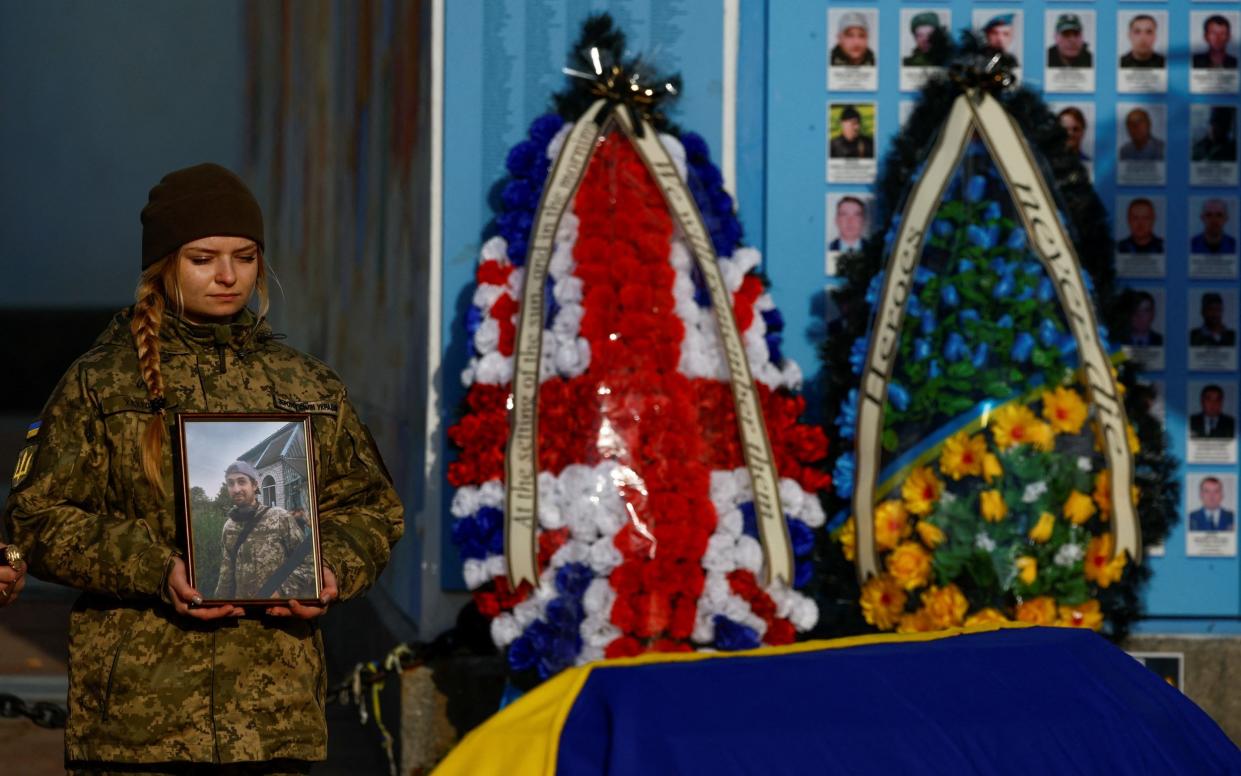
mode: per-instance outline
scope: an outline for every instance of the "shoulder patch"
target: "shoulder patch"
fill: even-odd
[[[41,428],[42,420],[35,420],[28,426],[25,436],[26,440],[32,440],[37,436]]]
[[[21,451],[19,454],[11,483],[11,487],[15,491],[24,483],[32,470],[39,446],[37,442],[29,442]]]
[[[290,412],[316,414],[329,414],[334,415],[339,412],[339,402],[329,400],[307,401],[284,396],[277,393],[273,395],[276,408]]]

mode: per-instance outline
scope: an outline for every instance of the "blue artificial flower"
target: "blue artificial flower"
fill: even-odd
[[[1041,345],[1046,348],[1050,348],[1057,344],[1060,333],[1058,328],[1052,320],[1045,318],[1040,322],[1038,333],[1038,338]]]
[[[865,301],[872,306],[876,304],[883,287],[884,281],[884,272],[881,271],[871,279],[868,285],[865,296]]]
[[[736,651],[755,648],[761,645],[758,633],[754,629],[718,614],[713,617],[715,633],[714,645],[718,649],[725,651]]]
[[[845,400],[841,405],[839,413],[834,421],[839,430],[837,435],[843,439],[852,439],[854,436],[857,417],[858,389],[854,388],[849,391]]]
[[[511,263],[516,266],[524,266],[528,245],[528,237],[524,234],[519,234],[508,239],[507,253]]]
[[[540,146],[545,148],[564,125],[564,119],[556,113],[549,113],[538,117],[532,122],[528,130],[528,135],[533,142]]]
[[[922,286],[924,285],[935,277],[936,273],[925,266],[919,265],[914,272],[914,282],[915,286]]]
[[[855,464],[853,452],[846,452],[837,459],[832,474],[833,485],[838,497],[846,499],[852,495]]]
[[[841,509],[831,517],[831,519],[826,523],[825,529],[830,532],[835,530],[846,522],[850,515],[850,511],[847,509]]]
[[[1085,267],[1081,267],[1081,272],[1084,285],[1086,289],[1090,294],[1094,294],[1095,289],[1093,279],[1092,277]]]
[[[940,377],[942,374],[942,369],[938,359],[934,359],[929,362],[928,375],[932,379]]]
[[[980,314],[976,309],[968,308],[969,309],[962,310],[959,317],[962,322],[976,322],[980,320]]]
[[[775,364],[780,364],[783,360],[781,346],[782,336],[776,333],[769,333],[764,337],[767,348],[770,361]]]
[[[527,628],[524,635],[529,639],[531,645],[537,653],[542,654],[547,652],[552,642],[556,637],[556,632],[549,624],[541,620],[534,620]]]
[[[680,137],[680,141],[686,153],[687,160],[697,163],[698,161],[709,159],[709,149],[705,141],[699,134],[692,132],[685,132]]]
[[[536,175],[540,166],[540,159],[546,159],[544,150],[546,144],[540,145],[526,139],[518,143],[509,152],[506,159],[506,167],[511,175],[518,177],[532,177]]]
[[[1057,346],[1062,355],[1067,357],[1076,353],[1078,346],[1077,340],[1071,333],[1065,332],[1058,342]]]
[[[940,292],[941,301],[947,306],[954,307],[958,305],[960,301],[957,289],[950,283],[946,283],[941,287]]]
[[[538,673],[541,679],[547,679],[573,664],[576,655],[580,652],[582,644],[581,635],[574,629],[549,642],[547,651],[541,655],[538,665]]]
[[[558,569],[555,578],[556,589],[563,595],[577,598],[582,596],[593,579],[593,572],[588,565],[580,563],[569,563]]]
[[[785,322],[778,308],[773,308],[760,313],[769,332],[776,332],[780,331],[784,328]]]
[[[475,517],[465,517],[453,521],[451,532],[452,540],[462,558],[484,560],[487,556],[486,536],[481,533],[479,523]]]
[[[951,331],[946,339],[943,351],[945,357],[951,362],[955,362],[967,357],[969,353],[969,349],[964,339],[960,333],[955,331]]]
[[[1054,298],[1055,294],[1054,286],[1049,278],[1043,277],[1040,281],[1036,293],[1037,300],[1043,303],[1048,303]]]
[[[995,201],[989,202],[984,211],[982,216],[984,220],[988,222],[998,220],[1001,216],[1001,209],[999,203]]]
[[[929,336],[937,330],[938,324],[932,310],[925,310],[921,316],[920,321],[920,332],[925,335]]]
[[[981,175],[975,175],[970,178],[966,188],[966,200],[972,202],[976,202],[982,199],[986,192],[987,184],[986,177]]]
[[[815,531],[801,520],[794,518],[788,518],[787,522],[791,544],[794,556],[800,558],[811,553],[815,543]]]
[[[1035,341],[1032,335],[1027,332],[1022,332],[1018,334],[1010,351],[1010,355],[1013,360],[1019,363],[1024,363],[1028,361],[1035,345]]]
[[[546,309],[544,317],[544,328],[550,330],[554,327],[556,316],[560,310],[560,306],[556,300],[554,293],[555,279],[549,275],[546,281],[544,298],[546,301]]]
[[[990,231],[980,226],[971,224],[966,229],[968,242],[983,249],[989,249],[995,246]]]
[[[980,369],[986,364],[989,351],[988,343],[982,341],[975,349],[971,363],[975,368]]]
[[[958,272],[962,273],[971,271],[975,268],[974,262],[968,259],[960,259],[958,262]]]
[[[547,604],[546,611],[547,622],[555,629],[561,633],[574,630],[579,625],[584,613],[581,603],[578,599],[560,596],[553,599]]]
[[[921,361],[930,358],[932,351],[932,347],[930,342],[924,338],[917,338],[914,342],[914,356],[916,360]]]
[[[996,325],[1001,328],[1012,328],[1014,324],[1013,318],[1010,314],[1006,313],[996,321]]]
[[[906,306],[906,312],[910,317],[917,318],[921,316],[924,310],[920,298],[917,294],[911,294],[908,298]]]
[[[471,343],[483,321],[483,314],[481,309],[472,305],[466,310],[465,321],[465,327]]]
[[[899,411],[905,411],[908,407],[910,399],[909,393],[903,386],[893,380],[888,386],[887,391],[888,401]]]
[[[710,162],[709,157],[701,160],[696,159],[691,165],[700,182],[706,190],[713,193],[722,187],[723,181],[721,172]]]
[[[803,588],[809,583],[813,576],[815,565],[811,559],[806,559],[796,563],[795,568],[793,584],[794,588]]]
[[[1038,276],[1043,274],[1043,265],[1037,261],[1028,261],[1021,263],[1021,270],[1025,275]]]
[[[945,239],[951,237],[955,230],[954,224],[950,221],[946,219],[936,219],[932,225],[933,233],[937,236]]]
[[[1018,295],[1016,296],[1015,301],[1020,302],[1026,301],[1034,297],[1035,292],[1033,287],[1025,284]]]
[[[869,346],[869,335],[859,338],[854,342],[850,352],[849,360],[853,374],[858,375],[862,373],[865,363]]]
[[[993,290],[993,297],[997,299],[1002,299],[1011,295],[1015,288],[1015,280],[1012,274],[1003,274]]]
[[[519,673],[533,668],[538,659],[538,655],[533,646],[530,639],[523,635],[518,637],[510,644],[507,657],[509,665],[514,671]]]
[[[1007,248],[1015,250],[1024,250],[1027,245],[1027,236],[1024,230],[1020,227],[1015,227],[1009,233],[1005,243]]]
[[[743,517],[743,533],[754,538],[758,537],[757,521],[755,508],[753,502],[745,502],[737,506]]]
[[[537,205],[537,201],[541,193],[528,179],[520,178],[512,178],[505,185],[501,193],[501,200],[505,210],[523,210],[528,209],[533,210]]]
[[[1002,275],[1010,273],[1015,266],[1015,263],[1012,263],[1001,257],[996,257],[991,260],[989,265],[992,272],[998,275]]]

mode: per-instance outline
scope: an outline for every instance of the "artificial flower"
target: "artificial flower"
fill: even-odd
[[[915,469],[902,485],[901,494],[908,511],[916,515],[925,515],[931,512],[943,489],[943,483],[937,478],[929,467],[923,466]]]
[[[1037,580],[1038,570],[1037,558],[1029,556],[1023,556],[1016,559],[1015,564],[1018,579],[1025,585],[1031,585]]]
[[[1084,573],[1087,580],[1095,583],[1101,588],[1107,588],[1113,582],[1120,580],[1127,560],[1123,554],[1113,555],[1113,540],[1110,533],[1105,533],[1100,536],[1093,538],[1090,542],[1085,554]]]
[[[984,490],[980,495],[980,511],[985,520],[992,522],[999,522],[1007,516],[1008,510],[1002,494],[998,489]]]
[[[1036,524],[1028,532],[1029,540],[1039,543],[1046,543],[1051,537],[1053,532],[1055,521],[1055,517],[1049,512],[1042,512]]]
[[[861,594],[861,607],[865,621],[881,630],[891,630],[895,628],[907,600],[907,594],[892,577],[884,574],[870,578],[863,587]]]
[[[1003,475],[1003,469],[998,457],[991,453],[987,453],[984,457],[983,462],[983,477],[988,484],[991,484],[994,479]]]
[[[836,536],[836,540],[840,543],[845,559],[851,562],[855,560],[856,546],[856,523],[854,517],[849,517],[841,527]]]
[[[875,546],[882,550],[893,550],[899,541],[909,535],[912,529],[908,519],[908,513],[903,501],[891,499],[883,502],[876,506],[874,515],[875,529]]]
[[[1092,599],[1076,605],[1062,605],[1058,607],[1059,616],[1055,624],[1064,627],[1083,627],[1098,631],[1102,629],[1103,619],[1098,600]]]
[[[933,549],[939,546],[946,538],[943,530],[934,524],[926,520],[916,522],[915,529],[919,537],[926,546]]]
[[[1092,495],[1094,501],[1097,505],[1102,519],[1106,520],[1112,509],[1110,470],[1104,469],[1096,474],[1094,482],[1094,489]]]
[[[924,632],[935,630],[935,625],[930,619],[925,609],[921,609],[916,612],[902,614],[896,628],[896,633],[907,633]]]
[[[1076,391],[1062,386],[1042,393],[1042,415],[1057,433],[1072,434],[1079,433],[1088,413],[1087,406]]]
[[[966,476],[979,476],[983,474],[984,459],[987,454],[986,441],[981,435],[970,436],[966,431],[960,431],[947,439],[942,450],[939,463],[940,471],[954,480],[959,480]]]
[[[995,443],[999,449],[1006,450],[1016,445],[1032,442],[1032,434],[1037,434],[1036,427],[1041,424],[1027,406],[1017,403],[1010,403],[1001,407],[991,415],[989,423]]]
[[[886,558],[886,564],[889,574],[908,592],[927,585],[932,569],[932,556],[919,543],[911,541],[906,541],[899,544]]]
[[[1133,426],[1126,422],[1126,432],[1131,455],[1135,455],[1141,451],[1141,444]]]
[[[1081,525],[1096,513],[1096,507],[1090,496],[1074,489],[1066,501],[1063,508],[1064,515],[1075,525]]]
[[[1007,622],[1008,618],[999,610],[992,607],[987,607],[967,617],[964,623],[965,626],[972,626],[990,624],[994,623]]]
[[[1026,622],[1038,625],[1050,625],[1054,623],[1056,618],[1056,607],[1055,600],[1048,596],[1041,596],[1036,598],[1023,601],[1016,608],[1015,619],[1020,622]]]
[[[950,583],[942,587],[932,586],[922,593],[923,608],[926,612],[929,619],[937,629],[961,625],[970,605],[962,592],[955,584]]]
[[[1028,430],[1028,441],[1035,448],[1043,452],[1052,452],[1055,448],[1055,432],[1050,424],[1042,422],[1036,422],[1031,424]]]

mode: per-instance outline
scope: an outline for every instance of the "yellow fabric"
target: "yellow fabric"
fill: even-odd
[[[807,641],[779,647],[767,647],[735,652],[648,653],[633,657],[615,659],[568,669],[523,696],[467,735],[434,772],[435,776],[483,776],[487,774],[511,774],[515,776],[555,776],[560,736],[576,698],[593,670],[658,663],[672,663],[743,657],[775,656],[887,643],[920,642],[1011,628],[1033,627],[1028,623],[1006,621],[928,632],[897,634],[875,634],[828,640]]]

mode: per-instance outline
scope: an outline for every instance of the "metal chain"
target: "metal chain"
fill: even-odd
[[[15,695],[0,693],[0,718],[16,718],[20,716],[28,718],[37,726],[50,729],[65,728],[68,713],[66,708],[54,703],[41,701],[29,706],[20,698]]]

